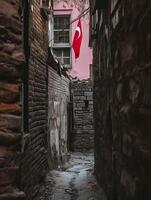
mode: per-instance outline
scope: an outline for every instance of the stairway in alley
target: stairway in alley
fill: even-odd
[[[40,194],[38,198],[35,200],[106,200],[103,190],[99,187],[93,174],[94,174],[94,156],[92,153],[90,154],[72,153],[69,161],[63,168],[59,168],[48,173],[44,184],[41,188]]]

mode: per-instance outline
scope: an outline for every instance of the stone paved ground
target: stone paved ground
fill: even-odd
[[[60,169],[49,172],[46,178],[45,183],[41,188],[40,194],[37,200],[106,200],[106,198],[102,189],[98,186],[94,176],[93,177],[94,162],[93,158],[93,154],[90,154],[86,155],[78,153],[71,154],[71,158],[68,164],[62,170]]]

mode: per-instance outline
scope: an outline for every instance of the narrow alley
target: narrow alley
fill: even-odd
[[[0,200],[151,200],[151,0],[0,0]]]
[[[94,157],[93,153],[72,153],[70,158],[68,162],[63,166],[59,166],[59,168],[55,170],[50,171],[47,176],[44,184],[41,188],[40,192],[40,196],[35,200],[106,200],[105,194],[98,184],[94,176]]]

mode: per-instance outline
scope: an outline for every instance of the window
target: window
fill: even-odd
[[[70,39],[69,33],[70,35],[70,24],[69,26],[70,20],[70,16],[55,16],[54,19],[54,43],[64,43],[69,44],[70,42],[69,38]]]
[[[70,65],[70,49],[68,48],[60,48],[56,49],[53,49],[53,51],[56,56],[60,62],[61,63],[65,65]]]
[[[60,62],[63,65],[68,68],[70,67],[71,59],[71,55],[70,50],[71,52],[70,39],[70,15],[56,15],[54,16],[53,31],[53,52]]]

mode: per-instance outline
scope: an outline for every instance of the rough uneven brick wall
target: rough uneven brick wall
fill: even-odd
[[[48,73],[48,99],[49,103],[48,112],[48,141],[50,150],[49,153],[50,163],[51,167],[55,167],[58,164],[60,164],[67,160],[67,149],[68,129],[68,114],[67,107],[68,109],[68,104],[70,101],[70,82],[68,78],[62,75],[57,74],[55,70],[50,67],[49,66]]]
[[[22,45],[22,25],[19,18],[18,11],[18,1],[12,0],[1,0],[0,3],[0,200],[9,199],[13,200],[25,199],[25,195],[17,189],[18,185],[18,179],[19,169],[21,150],[21,127],[22,121],[21,117],[22,113],[20,94],[20,87],[22,82],[21,77],[24,65],[24,59]]]
[[[97,177],[99,181],[104,188],[108,195],[109,199],[128,200],[151,200],[151,112],[150,108],[151,104],[151,30],[150,26],[151,12],[151,6],[150,1],[136,1],[122,1],[122,3],[127,2],[124,4],[124,17],[120,19],[120,23],[113,32],[111,39],[111,43],[105,43],[105,38],[102,37],[106,31],[104,26],[104,33],[100,32],[94,48],[94,101],[95,125],[95,139],[96,171]],[[99,65],[99,53],[104,58]],[[108,62],[105,62],[105,55],[107,55]],[[108,53],[111,46],[111,54]],[[109,67],[107,67],[107,63],[111,63]]]
[[[47,64],[48,54],[47,56],[48,48],[48,37],[47,39],[48,34],[47,29],[48,27],[47,22],[42,16],[40,12],[40,0],[33,0],[30,6],[30,19],[29,23],[30,27],[29,34],[30,38],[30,52],[28,78],[28,131],[26,134],[27,141],[24,148],[24,156],[22,160],[21,176],[22,180],[21,181],[22,187],[27,194],[27,199],[33,199],[39,189],[39,183],[44,176],[46,172],[48,167],[47,160],[47,108],[48,101],[47,94]]]
[[[92,150],[94,146],[94,135],[93,116],[93,94],[92,83],[89,81],[77,81],[79,82],[72,83],[72,91],[73,111],[73,147],[74,151],[83,151]]]

